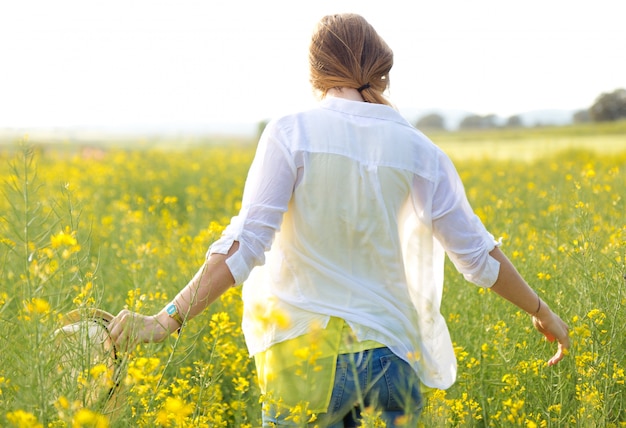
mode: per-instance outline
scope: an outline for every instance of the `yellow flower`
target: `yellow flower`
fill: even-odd
[[[235,390],[239,392],[243,393],[247,391],[250,385],[249,381],[245,378],[240,376],[234,379],[233,378],[233,383],[235,386]]]
[[[185,405],[184,401],[179,398],[173,397],[168,397],[165,402],[165,406],[164,407],[167,412],[172,414],[179,415],[184,414],[185,416],[191,413],[189,407]]]
[[[617,363],[613,363],[613,370],[612,379],[614,380],[616,384],[624,385],[625,381],[625,370],[622,368],[618,367]]]
[[[167,397],[163,407],[159,412],[157,416],[158,422],[162,425],[169,426],[169,421],[173,420],[176,421],[178,425],[183,425],[184,420],[193,413],[193,405],[187,404],[181,399],[177,397]]]
[[[99,378],[103,373],[107,373],[109,369],[106,365],[102,364],[97,364],[90,369],[90,375],[94,378]]]
[[[459,362],[461,362],[465,360],[469,355],[470,354],[466,351],[465,350],[463,346],[454,346],[454,352]]]
[[[92,427],[97,428],[107,428],[109,425],[107,418],[101,414],[97,413],[85,408],[82,408],[77,411],[73,418],[72,423],[72,428]]]
[[[65,228],[67,229],[56,234],[51,236],[51,246],[54,248],[59,248],[64,246],[67,247],[73,247],[77,245],[77,241],[75,237],[75,232],[70,232],[69,226]]]
[[[57,401],[57,406],[62,409],[69,409],[70,405],[69,400],[64,396],[60,396]]]
[[[167,205],[170,204],[175,204],[178,202],[178,198],[175,196],[167,196],[163,199],[163,203]]]
[[[560,404],[554,404],[549,406],[548,408],[548,412],[558,414],[560,414],[562,409],[562,404],[558,403]]]
[[[303,361],[307,360],[310,354],[310,348],[308,347],[301,347],[303,348],[296,349],[294,352],[294,356],[300,360],[304,360]]]
[[[43,428],[43,426],[32,413],[27,412],[23,410],[17,410],[12,412],[7,413],[7,419],[18,428]]]
[[[416,351],[407,353],[407,357],[408,361],[412,362],[416,362],[420,360],[421,358],[421,354],[420,352],[416,350]]]
[[[44,315],[50,313],[50,306],[49,302],[43,299],[39,298],[32,298],[31,301],[26,303],[26,311],[31,314],[40,314]]]
[[[466,364],[466,368],[471,369],[480,365],[480,361],[473,357],[472,356]]]
[[[586,315],[589,319],[593,320],[596,325],[601,325],[603,324],[606,317],[605,313],[598,309],[593,309]]]
[[[253,316],[255,323],[255,327],[260,331],[276,328],[281,329],[285,329],[289,327],[291,323],[289,316],[283,311],[277,308],[276,307],[276,301],[271,298],[262,304],[257,304],[252,309]]]

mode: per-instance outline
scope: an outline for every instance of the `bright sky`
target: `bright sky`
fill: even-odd
[[[314,101],[308,83],[307,45],[314,23],[325,14],[350,11],[365,16],[394,50],[395,64],[391,74],[390,98],[399,109],[449,108],[505,116],[536,109],[575,109],[589,107],[598,95],[626,85],[626,29],[621,1],[612,0],[435,0],[247,0],[106,0],[4,0],[0,6],[0,128],[89,126],[110,127],[167,125],[182,127],[206,123],[257,122],[312,105]]]

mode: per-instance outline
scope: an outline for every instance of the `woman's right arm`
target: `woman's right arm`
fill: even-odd
[[[499,261],[500,265],[499,275],[491,290],[531,315],[535,328],[543,334],[550,342],[557,341],[558,349],[554,356],[548,361],[548,365],[556,364],[564,358],[570,345],[567,324],[549,308],[526,282],[502,251],[497,246],[489,255]]]
[[[551,342],[556,340],[558,344],[557,353],[548,361],[549,365],[557,364],[566,354],[569,346],[568,326],[549,307],[526,282],[487,231],[481,221],[474,213],[468,201],[460,178],[450,159],[443,154],[440,159],[440,179],[434,193],[433,206],[433,228],[436,237],[443,246],[459,271],[463,273],[466,279],[478,285],[489,288],[499,295],[533,316],[532,321],[535,327]]]

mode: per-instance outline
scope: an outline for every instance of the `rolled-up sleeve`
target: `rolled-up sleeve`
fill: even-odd
[[[441,153],[439,160],[439,174],[434,193],[432,219],[434,236],[441,243],[447,254],[457,269],[468,281],[483,287],[491,287],[498,278],[500,263],[488,254],[500,243],[486,229],[469,204],[462,182],[452,162],[445,154]]]
[[[245,183],[241,209],[237,216],[233,217],[220,238],[210,246],[207,256],[214,253],[226,254],[236,240],[240,243],[238,250],[225,261],[238,285],[244,282],[254,267],[264,264],[266,251],[270,249],[276,232],[279,230],[284,212],[286,212],[294,187],[297,171],[289,151],[282,143],[273,123],[269,123],[262,135]]]

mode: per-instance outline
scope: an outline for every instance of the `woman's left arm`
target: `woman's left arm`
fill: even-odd
[[[264,252],[269,250],[276,231],[280,226],[283,214],[286,210],[295,185],[296,169],[286,149],[275,135],[275,123],[267,126],[261,138],[246,180],[246,184],[243,192],[242,207],[238,216],[232,219],[219,240],[213,243],[203,264],[196,274],[168,305],[155,315],[146,316],[123,309],[109,324],[110,335],[121,347],[143,342],[159,342],[181,327],[182,322],[189,320],[199,314],[229,288],[244,281],[254,267],[264,263]]]
[[[226,263],[226,259],[237,251],[239,243],[235,241],[227,254],[211,254],[193,277],[171,302],[175,306],[178,316],[181,320],[186,322],[200,313],[233,285],[235,281]],[[125,350],[137,343],[146,342],[159,342],[181,327],[180,322],[170,315],[167,310],[168,305],[155,315],[147,316],[124,309],[108,325],[111,338]]]

